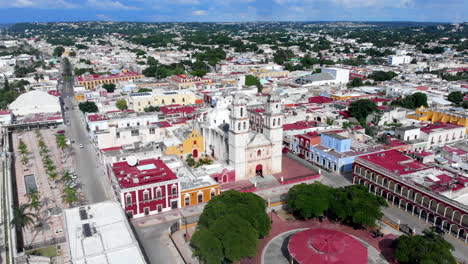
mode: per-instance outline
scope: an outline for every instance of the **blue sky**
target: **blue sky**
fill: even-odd
[[[217,22],[254,21],[283,21],[287,20],[306,21],[333,21],[337,20],[356,21],[411,21],[434,22],[461,22],[468,21],[468,5],[467,0],[216,0],[74,0],[0,0],[0,23],[28,22],[71,21],[92,21],[96,20],[121,21],[145,21],[154,22],[177,21],[213,21]]]

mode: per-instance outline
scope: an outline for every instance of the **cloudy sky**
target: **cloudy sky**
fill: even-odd
[[[147,21],[154,22],[177,21],[213,21],[218,22],[225,21],[229,22],[236,21],[331,21],[416,21],[439,22],[461,22],[468,21],[468,5],[467,0],[0,0],[0,23],[25,22],[72,21],[91,21],[98,20],[121,21]]]

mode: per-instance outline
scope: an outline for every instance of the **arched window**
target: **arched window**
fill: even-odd
[[[212,198],[216,196],[216,191],[215,190],[211,190],[211,194],[210,192],[211,198]]]
[[[241,108],[240,111],[240,117],[243,117],[243,108]]]
[[[273,126],[277,125],[276,124],[276,119],[273,119]]]
[[[185,98],[182,98],[182,102],[185,102]]]
[[[238,123],[238,130],[241,130],[241,123]]]
[[[257,156],[261,156],[261,150],[258,150],[257,152]]]
[[[162,198],[162,194],[161,189],[157,189],[156,193],[157,199],[161,199]]]
[[[172,102],[173,103],[175,103],[175,99],[173,97]]]
[[[198,202],[199,204],[203,202],[203,193],[199,193],[198,196]]]
[[[190,204],[190,197],[191,196],[187,195],[185,197],[185,206],[189,206]]]
[[[244,120],[243,125],[243,129],[246,129],[246,122]]]
[[[278,125],[281,125],[281,118],[278,118]]]
[[[173,194],[173,195],[177,193],[177,186],[175,185],[172,186],[171,194]]]

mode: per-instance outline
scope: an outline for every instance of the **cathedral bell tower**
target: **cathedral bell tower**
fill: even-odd
[[[283,131],[283,120],[282,105],[280,97],[276,92],[274,92],[268,96],[266,105],[266,109],[264,119],[263,134],[271,141],[272,145],[272,173],[277,173],[281,172],[282,168],[282,153]]]
[[[249,137],[249,121],[247,111],[246,100],[237,93],[234,97],[233,102],[231,106],[230,121],[229,133],[228,137],[229,151],[229,164],[233,166],[235,170],[236,174],[236,179],[241,179],[245,177],[246,171],[246,147],[248,143]]]

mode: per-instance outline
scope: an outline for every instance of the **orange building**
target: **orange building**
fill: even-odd
[[[97,85],[108,84],[114,84],[120,81],[125,81],[139,79],[145,76],[140,73],[122,70],[121,72],[117,74],[99,75],[95,74],[78,76],[76,81],[81,85],[85,86],[86,89],[95,89]]]
[[[202,178],[204,180],[200,181],[199,179],[189,182],[182,182],[181,185],[182,189],[181,190],[180,200],[181,207],[196,205],[210,201],[214,197],[220,194],[219,184],[215,182],[212,178],[207,176]]]

